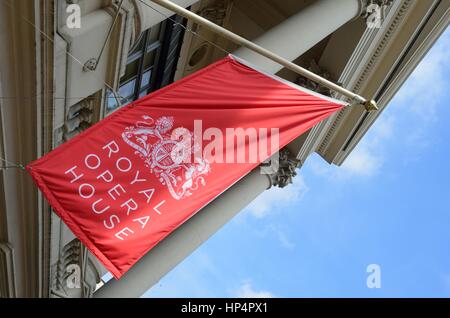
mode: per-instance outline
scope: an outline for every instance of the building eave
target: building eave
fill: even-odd
[[[338,81],[348,88],[364,96],[376,99],[380,108],[377,112],[368,113],[361,107],[343,110],[314,129],[308,139],[313,140],[317,151],[327,162],[341,165],[352,151],[385,108],[404,82],[409,76],[449,23],[449,0],[431,0],[417,2],[410,0],[403,0],[394,3],[387,15],[381,29],[366,29],[341,75]]]

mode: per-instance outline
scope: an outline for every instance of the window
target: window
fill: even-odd
[[[114,96],[113,92],[107,90],[107,112],[112,111],[119,107],[144,96],[153,91],[172,83],[177,65],[184,33],[184,29],[178,23],[185,25],[186,21],[182,16],[172,16],[173,21],[168,19],[142,33],[137,43],[132,51],[128,55],[125,73],[120,80],[118,92],[118,96]]]

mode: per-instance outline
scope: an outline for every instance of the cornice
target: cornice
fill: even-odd
[[[417,4],[412,0],[393,1],[387,13],[382,26],[380,29],[373,29],[367,28],[344,69],[338,81],[344,86],[357,93],[361,94],[369,83],[370,79],[374,72],[375,68],[383,62],[383,58],[396,38],[402,26],[410,14]],[[351,109],[345,109],[329,119],[325,125],[327,130],[317,150],[323,156],[324,156],[340,128],[345,124]],[[361,130],[360,137],[364,134],[376,118],[377,114],[369,114]],[[340,165],[351,151],[339,151],[335,158],[330,159],[330,161]],[[386,105],[388,101],[379,99],[378,102],[380,109],[377,113],[378,115]],[[351,150],[357,143],[360,139],[356,138],[346,150]],[[359,120],[354,125],[354,129],[358,126],[357,124],[364,114],[364,112],[360,112]],[[350,133],[344,145],[347,144],[352,133]],[[421,27],[417,24],[416,31]],[[386,74],[386,79],[390,74]],[[383,85],[379,85],[379,90]]]
[[[386,49],[400,27],[412,5],[413,0],[405,0],[401,1],[395,1],[390,7],[381,29],[369,28],[366,29],[342,73],[338,81],[344,86],[357,93],[359,93],[370,77],[375,66],[379,63]],[[327,130],[322,139],[320,145],[317,150],[320,154],[324,154],[332,141],[337,130],[341,127],[351,110],[346,108],[329,118],[324,126]]]
[[[402,55],[398,57],[398,63],[392,68],[389,74],[393,78],[388,82],[385,81],[382,86],[387,86],[382,90],[381,86],[377,92],[378,103],[380,107],[380,111],[370,113],[359,129],[355,134],[353,139],[349,142],[346,151],[341,151],[336,157],[334,161],[338,165],[342,164],[345,159],[358,143],[370,127],[375,121],[381,113],[387,106],[390,101],[425,55],[449,24],[450,20],[450,8],[447,0],[442,1],[436,0],[430,8],[422,21],[408,45],[412,47],[408,53],[405,49]],[[417,42],[414,42],[413,38],[418,36]],[[428,18],[434,16],[433,20],[428,21]],[[395,66],[399,66],[396,70]],[[424,31],[419,33],[419,30]]]

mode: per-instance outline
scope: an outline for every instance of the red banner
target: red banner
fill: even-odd
[[[264,74],[241,63],[230,56],[211,65],[202,70],[132,103],[122,108],[69,141],[27,166],[29,172],[55,211],[79,239],[105,266],[118,279],[147,252],[203,207],[279,149],[331,114],[343,107],[343,103],[318,95],[275,77]]]

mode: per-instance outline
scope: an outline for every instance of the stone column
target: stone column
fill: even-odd
[[[154,3],[150,0],[144,0],[145,4],[138,0],[133,0],[137,8],[138,21],[136,21],[139,25],[138,29],[141,33],[146,30],[159,23],[166,19],[165,15],[166,16],[170,16],[174,14],[172,12]],[[172,2],[185,8],[197,2],[199,0],[172,0]]]
[[[318,0],[265,33],[253,41],[257,44],[291,61],[297,58],[343,25],[361,14],[365,6],[365,1],[361,0]],[[283,66],[245,48],[241,48],[234,52],[234,54],[260,67],[266,71],[271,73],[275,73],[280,70]]]

